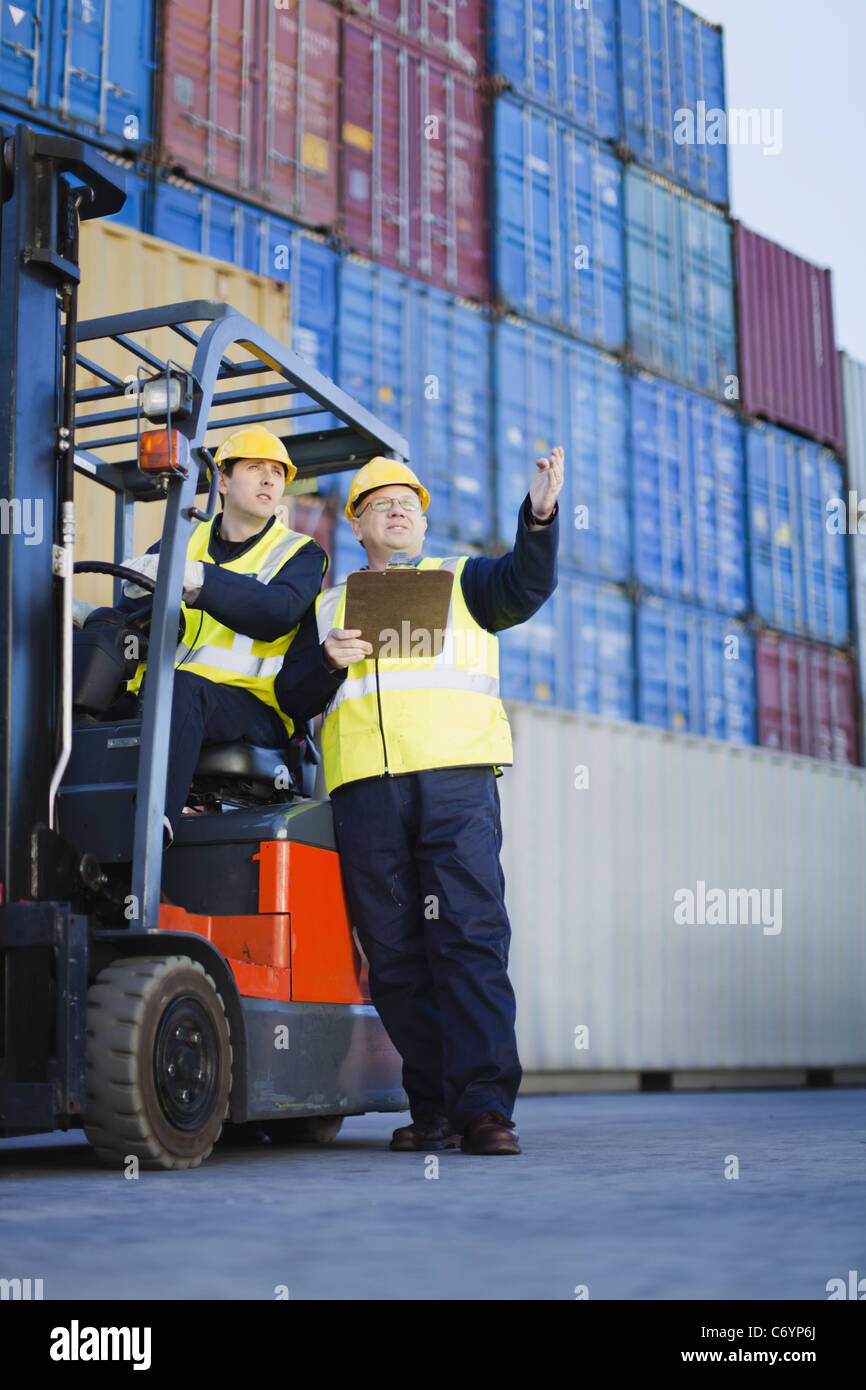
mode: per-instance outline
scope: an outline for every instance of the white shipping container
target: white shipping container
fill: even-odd
[[[507,706],[512,725],[515,762],[500,780],[503,821],[503,864],[512,935],[509,973],[517,996],[518,1043],[524,1071],[583,1072],[862,1066],[866,1061],[866,856],[863,852],[866,770],[604,719],[519,704]],[[588,1029],[588,1047],[578,1047],[581,1027]]]

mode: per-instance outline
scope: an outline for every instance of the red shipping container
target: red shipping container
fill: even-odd
[[[458,69],[470,78],[480,77],[486,68],[485,0],[344,0],[346,10],[368,20],[373,27],[402,42],[409,41],[435,59]]]
[[[843,453],[844,435],[839,365],[834,332],[831,272],[814,265],[736,223],[735,239],[741,370],[741,399],[746,412],[802,433]]]
[[[764,631],[757,641],[758,739],[761,746],[802,754],[822,760],[858,764],[856,687],[853,661],[847,655],[803,641]]]
[[[478,86],[447,68],[359,23],[346,19],[343,32],[342,199],[341,231],[351,247],[365,256],[416,275],[469,299],[486,300],[489,294],[485,159],[486,101]]]
[[[279,6],[248,0],[166,0],[159,121],[161,161],[198,180],[312,226],[331,229],[338,211],[338,159],[337,154],[339,13],[325,0],[287,0]]]

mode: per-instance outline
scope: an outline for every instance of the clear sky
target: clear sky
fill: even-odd
[[[781,151],[775,155],[764,155],[759,145],[732,145],[729,150],[731,212],[747,226],[832,271],[837,345],[866,362],[866,0],[690,0],[689,6],[710,21],[724,25],[727,107],[781,109]]]

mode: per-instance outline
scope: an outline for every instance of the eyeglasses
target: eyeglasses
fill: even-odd
[[[421,504],[419,497],[412,497],[404,498],[380,498],[370,502],[359,512],[355,512],[356,519],[369,508],[379,512],[388,512],[395,503],[403,510],[407,512],[414,512],[420,510]]]

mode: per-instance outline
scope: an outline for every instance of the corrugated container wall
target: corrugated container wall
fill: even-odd
[[[672,185],[629,164],[625,170],[624,191],[627,286],[628,344],[638,364],[723,400],[735,401],[737,361],[730,224],[717,209]]]
[[[339,13],[325,0],[286,0],[285,4],[256,5],[252,0],[169,0],[166,4],[160,115],[160,150],[163,163],[206,183],[263,204],[310,226],[331,229],[337,221],[337,152]]]
[[[622,582],[632,577],[630,465],[628,443],[628,384],[621,364],[608,355],[549,330],[510,316],[494,325],[494,448],[498,536],[511,547],[516,529],[518,512],[535,470],[535,457],[548,456],[555,443],[563,444],[567,461],[560,504],[559,562],[588,574]]]
[[[862,728],[866,731],[866,364],[857,361],[844,352],[840,354],[845,426],[847,477],[848,487],[856,496],[847,498],[847,515],[853,583],[853,596],[855,607],[855,631],[858,659],[859,704]]]
[[[622,165],[608,147],[581,134],[567,122],[512,96],[501,96],[493,103],[494,215],[493,255],[496,296],[501,306],[608,349],[621,349],[625,340],[624,272],[622,225]]]
[[[847,642],[850,634],[848,548],[845,530],[831,530],[828,506],[845,499],[843,466],[828,449],[772,426],[756,425],[745,427],[752,607],[757,616],[772,628],[821,640],[837,646]]]
[[[457,68],[470,78],[477,78],[484,72],[486,64],[485,0],[342,0],[346,10],[365,19],[382,32],[403,42],[410,40],[431,57]]]
[[[489,376],[489,318],[479,307],[357,256],[346,256],[340,260],[337,385],[409,439],[412,466],[432,495],[428,523],[439,532],[473,543],[485,540],[492,531],[493,504],[490,459],[491,402]],[[336,488],[345,499],[352,474],[335,475]]]
[[[618,0],[624,141],[639,161],[712,202],[727,205],[728,197],[726,114],[722,31],[673,0]]]
[[[616,0],[593,0],[592,6],[569,3],[554,4],[549,0],[488,0],[491,71],[518,94],[565,117],[600,138],[616,141],[620,130],[617,49]]]
[[[513,926],[509,971],[516,993],[518,1041],[523,1069],[586,1072],[736,1068],[864,1066],[866,1062],[866,934],[863,930],[866,872],[862,841],[866,812],[866,774],[862,770],[618,722],[509,704],[516,760],[500,780],[506,903]],[[577,1047],[576,1028],[588,1028],[587,1046]]]
[[[153,139],[154,0],[136,0],[133,4],[110,0],[22,0],[17,5],[5,4],[0,11],[0,105],[19,114],[24,119],[35,118],[65,132],[119,150],[145,152]]]
[[[840,452],[845,449],[838,356],[835,344],[831,272],[818,267],[737,223],[735,229],[741,368],[741,402],[746,412],[798,431]]]
[[[407,271],[463,296],[480,300],[488,298],[486,137],[487,101],[478,85],[455,71],[355,20],[345,19],[342,32],[341,156],[342,162],[341,231],[352,250],[398,269]]]
[[[499,635],[501,689],[503,697],[625,719],[634,718],[634,694],[633,609],[624,591],[617,586],[575,574],[560,566],[556,591],[528,621],[503,631]]]
[[[856,764],[858,760],[858,720],[853,661],[848,655],[774,633],[763,633],[758,637],[756,662],[757,666],[759,741],[762,745],[828,761]]]
[[[634,574],[640,584],[651,591],[731,614],[743,613],[748,605],[747,553],[745,523],[745,486],[742,427],[734,412],[701,396],[640,372],[631,381],[632,494],[634,498]]]
[[[283,342],[289,339],[289,293],[286,285],[195,254],[125,228],[99,221],[82,223],[80,239],[81,285],[79,299],[79,321],[152,306],[199,299],[222,300],[233,306]],[[77,520],[76,559],[114,559],[114,495],[107,489],[77,474],[74,484]],[[134,554],[140,555],[161,535],[164,502],[136,506]],[[111,579],[80,575],[75,582],[76,596],[101,604],[111,604]],[[167,328],[138,335],[137,342],[163,358],[178,355],[178,339]],[[118,347],[114,358],[101,353],[99,363],[125,378],[129,368],[129,357]],[[102,384],[95,376],[78,368],[77,387]],[[93,409],[105,408],[95,401]]]
[[[744,624],[721,614],[645,595],[636,608],[638,717],[641,722],[743,744],[755,743],[755,668],[754,643]]]

